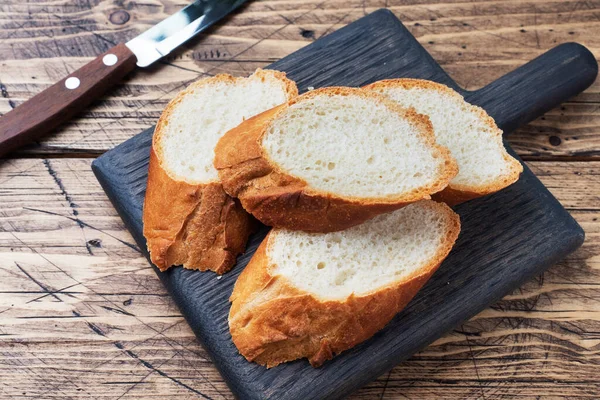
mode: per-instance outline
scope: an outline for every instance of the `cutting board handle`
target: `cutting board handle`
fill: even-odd
[[[593,83],[598,73],[598,65],[593,54],[585,47],[576,43],[564,43],[552,49],[533,60],[479,90],[466,93],[465,98],[470,102],[480,106],[487,110],[498,123],[505,133],[510,133],[518,127],[531,121],[570,98],[580,93]]]

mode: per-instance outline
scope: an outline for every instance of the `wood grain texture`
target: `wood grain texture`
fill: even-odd
[[[11,160],[0,167],[0,321],[0,395],[36,398],[56,389],[56,397],[98,398],[139,397],[176,398],[203,398],[196,391],[215,399],[231,398],[231,394],[147,262],[136,249],[132,239],[90,170],[89,159],[41,160]],[[600,284],[600,201],[600,162],[531,162],[527,164],[587,231],[586,242],[578,251],[454,331],[354,394],[351,399],[440,398],[499,398],[503,396],[558,396],[596,398],[600,389],[597,379],[600,321],[600,299],[597,288]]]
[[[226,72],[238,75],[247,74],[280,58],[380,7],[387,7],[395,13],[432,55],[459,84],[469,90],[481,87],[558,44],[577,40],[597,54],[600,50],[600,2],[592,0],[536,0],[514,1],[509,0],[468,2],[431,0],[421,1],[379,0],[291,0],[287,1],[253,1],[225,21],[148,71],[137,72],[99,101],[79,118],[21,154],[70,154],[86,156],[98,155],[153,124],[170,98],[187,83],[207,74]],[[98,0],[93,2],[5,2],[0,10],[0,81],[3,86],[0,113],[5,113],[116,44],[126,40],[185,4],[170,0],[146,3],[133,1],[121,2]],[[515,133],[512,142],[516,151],[527,159],[551,159],[556,156],[583,159],[600,159],[600,83],[596,83],[592,88],[564,105],[565,110],[556,110]]]
[[[526,167],[518,181],[501,192],[455,207],[461,218],[462,232],[451,254],[408,306],[372,338],[343,353],[316,370],[302,360],[284,364],[268,370],[244,361],[231,341],[227,324],[228,302],[234,282],[264,237],[265,228],[251,236],[245,254],[239,257],[235,268],[219,280],[210,275],[177,268],[158,274],[194,332],[237,397],[247,399],[332,399],[347,395],[375,379],[449,331],[467,320],[578,248],[583,241],[583,231]],[[499,126],[508,132],[530,121],[588,87],[596,77],[598,70],[596,62],[587,48],[574,43],[560,45],[477,91],[462,91],[390,11],[379,10],[268,66],[286,72],[302,92],[310,86],[361,86],[383,78],[402,77],[429,79],[457,88],[470,101],[485,108],[496,120]],[[149,129],[93,161],[92,167],[101,184],[141,249],[145,249],[146,241],[142,234],[141,214],[146,182],[149,147],[153,130]]]
[[[229,390],[143,258],[129,246],[133,241],[89,170],[90,159],[13,160],[0,162],[0,398],[80,397],[85,398],[232,398]],[[561,162],[532,162],[528,165],[585,229],[586,241],[578,251],[514,293],[356,393],[351,399],[442,398],[598,398],[597,376],[599,343],[598,274],[600,267],[599,163],[573,160],[600,160],[600,83],[595,83],[589,90],[520,129],[509,137],[514,149],[525,159]],[[459,84],[471,90],[481,87],[561,42],[576,40],[599,54],[600,2],[593,0],[484,0],[473,2],[443,0],[399,1],[288,0],[284,1],[254,1],[237,14],[149,71],[139,71],[109,93],[75,121],[14,157],[94,157],[155,123],[166,102],[186,83],[206,74],[225,72],[240,76],[270,63],[377,8],[388,6]],[[170,0],[142,1],[8,1],[0,4],[0,111],[2,115],[117,43],[126,40],[186,4]],[[42,287],[14,265],[15,259]],[[98,326],[106,336],[95,333]]]

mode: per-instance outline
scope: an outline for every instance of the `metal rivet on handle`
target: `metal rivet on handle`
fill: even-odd
[[[105,66],[112,66],[116,64],[118,60],[118,57],[114,54],[106,54],[103,58],[102,60]]]
[[[70,77],[65,81],[65,85],[67,89],[71,89],[72,90],[78,88],[80,84],[80,80],[78,78],[74,77]]]

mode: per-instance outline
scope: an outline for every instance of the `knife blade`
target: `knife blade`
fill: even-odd
[[[136,56],[138,67],[145,67],[163,57],[195,35],[218,21],[245,2],[247,0],[198,0],[172,15],[125,44]]]
[[[120,43],[55,84],[23,103],[0,118],[0,157],[15,149],[40,137],[72,117],[105,92],[108,88],[117,83],[128,73],[137,67],[146,67],[157,61],[197,34],[203,31],[242,5],[248,0],[197,0],[190,4],[126,43]]]

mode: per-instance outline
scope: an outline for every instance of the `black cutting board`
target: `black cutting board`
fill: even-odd
[[[158,274],[235,395],[242,399],[303,399],[343,397],[387,371],[462,322],[468,319],[578,248],[585,238],[582,229],[526,166],[518,182],[497,194],[456,207],[462,219],[462,232],[451,254],[410,305],[370,340],[342,354],[315,370],[304,360],[284,364],[269,370],[247,361],[239,355],[231,340],[227,325],[228,301],[234,282],[267,232],[265,227],[251,237],[246,253],[238,259],[236,267],[220,279],[214,274],[187,270],[177,267]],[[289,77],[297,82],[300,90],[335,85],[360,86],[383,78],[408,77],[429,79],[449,85],[463,94],[467,100],[486,109],[506,133],[533,119],[589,86],[597,76],[597,64],[591,53],[582,46],[572,43],[559,46],[480,90],[466,91],[457,86],[390,11],[379,10],[321,39],[273,64],[269,68],[286,71]],[[101,184],[139,245],[145,251],[146,247],[142,232],[142,207],[146,185],[148,159],[153,129],[149,129],[96,159],[92,167]]]

